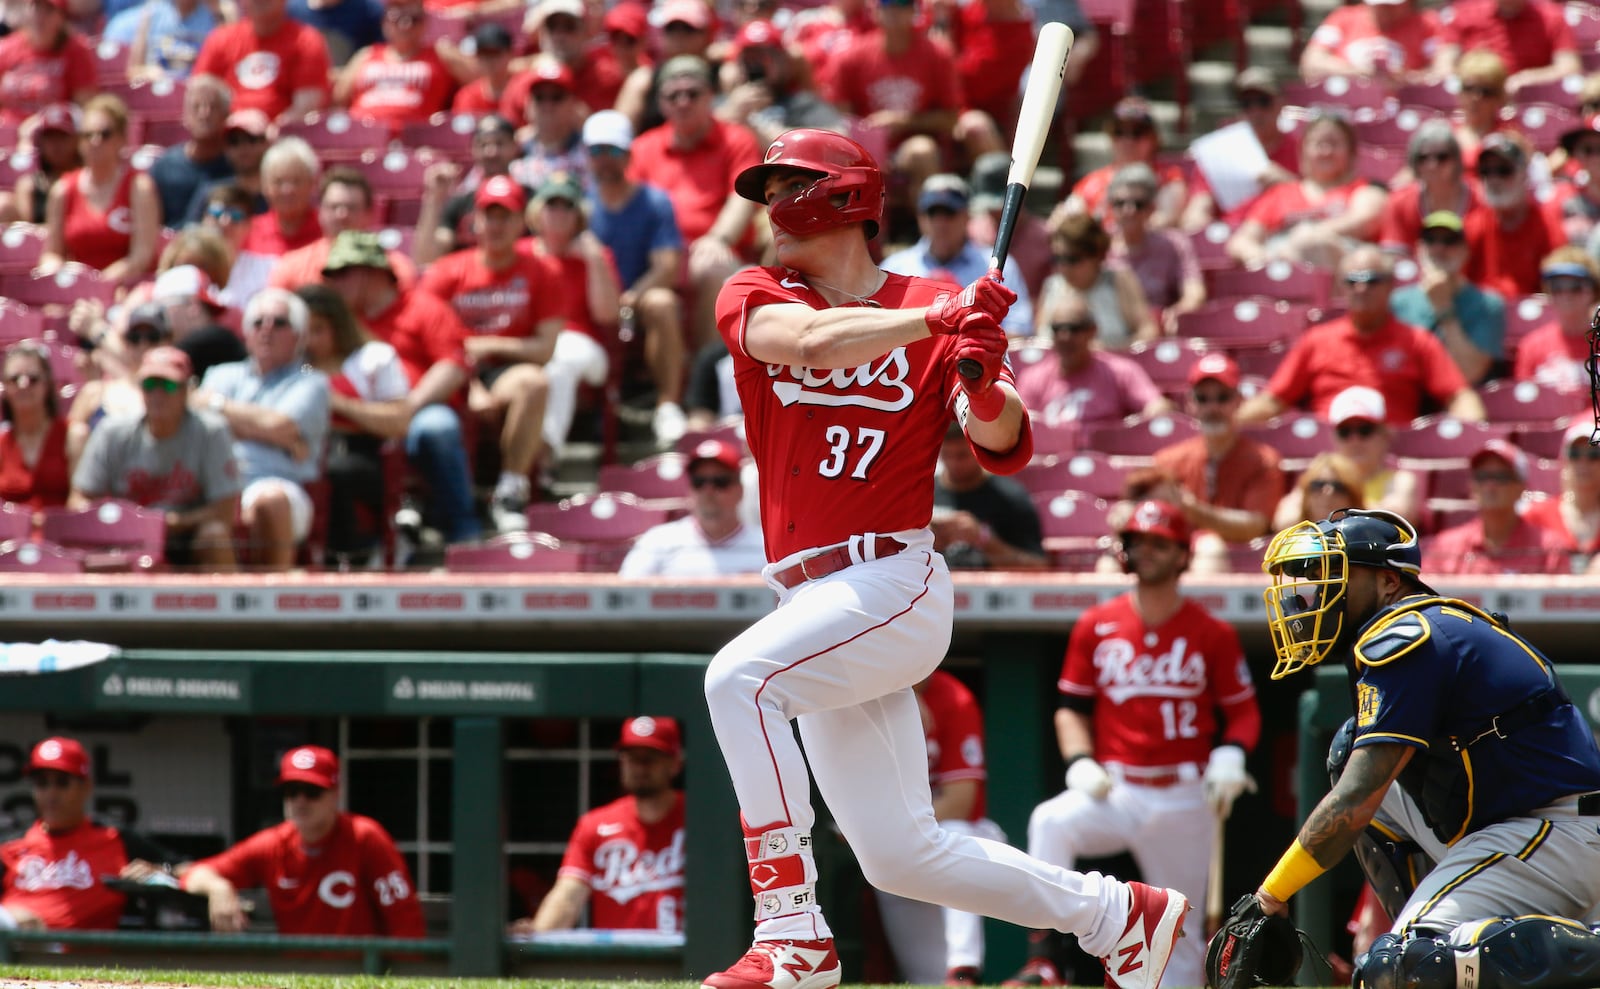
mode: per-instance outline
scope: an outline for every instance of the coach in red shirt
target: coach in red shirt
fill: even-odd
[[[232,932],[243,930],[247,920],[239,905],[238,888],[265,888],[279,933],[420,938],[425,932],[421,908],[409,871],[388,833],[371,818],[338,810],[339,762],[332,752],[319,746],[301,746],[283,755],[277,782],[282,792],[285,822],[251,836],[218,855],[197,862],[184,874],[183,885],[187,891],[207,897],[213,930]]]
[[[1440,45],[1434,61],[1435,75],[1443,79],[1454,75],[1457,60],[1463,53],[1485,48],[1501,57],[1511,74],[1507,80],[1507,92],[1514,92],[1523,86],[1562,79],[1583,72],[1574,39],[1564,16],[1564,5],[1546,0],[1461,0],[1439,11]]]
[[[330,58],[325,38],[314,29],[287,16],[287,0],[240,0],[241,21],[218,28],[206,38],[192,70],[194,75],[210,74],[224,79],[233,93],[232,110],[260,109],[276,122],[297,121],[327,104],[330,92]]]
[[[1442,343],[1428,331],[1396,321],[1388,307],[1394,279],[1392,258],[1373,245],[1364,245],[1347,254],[1340,264],[1340,276],[1347,293],[1348,315],[1311,327],[1288,352],[1264,390],[1244,403],[1237,414],[1241,423],[1261,423],[1305,402],[1314,414],[1326,418],[1332,398],[1348,387],[1361,385],[1374,388],[1384,395],[1390,425],[1404,426],[1421,413],[1424,395],[1452,415],[1463,420],[1482,421],[1487,417],[1482,402],[1464,378]]]

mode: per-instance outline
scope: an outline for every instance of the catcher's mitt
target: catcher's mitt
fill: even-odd
[[[1208,989],[1250,989],[1261,986],[1294,986],[1303,959],[1302,942],[1304,936],[1287,917],[1265,915],[1253,894],[1247,894],[1235,903],[1229,915],[1209,942],[1205,962]]]

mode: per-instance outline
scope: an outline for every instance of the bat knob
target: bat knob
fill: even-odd
[[[969,358],[963,358],[958,363],[958,372],[961,377],[969,381],[977,381],[982,375],[982,365],[976,360]]]

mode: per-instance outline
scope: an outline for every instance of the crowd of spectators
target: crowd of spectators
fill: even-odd
[[[417,548],[523,537],[575,430],[615,435],[625,390],[646,398],[651,434],[681,485],[666,502],[712,548],[759,523],[714,510],[750,479],[692,450],[708,437],[737,449],[739,405],[711,314],[717,290],[738,268],[767,259],[771,239],[757,205],[731,193],[733,178],[788,126],[834,127],[863,141],[892,175],[888,222],[873,246],[888,269],[967,282],[987,264],[1030,32],[1050,18],[1079,30],[1068,89],[1099,45],[1076,2],[841,0],[802,4],[552,0],[358,3],[27,0],[0,22],[0,295],[9,295],[0,448],[0,495],[37,513],[79,509],[111,496],[165,513],[168,563],[281,570],[310,561],[357,568],[418,562]],[[1309,32],[1296,79],[1256,66],[1235,77],[1236,120],[1185,149],[1141,96],[1127,95],[1104,118],[1111,160],[1071,180],[1055,207],[1020,224],[1003,275],[1020,296],[1007,321],[1020,388],[1039,428],[1038,465],[1000,498],[951,453],[940,537],[992,567],[1068,566],[1050,519],[985,521],[962,504],[979,497],[1001,516],[1024,514],[1055,493],[1133,497],[1099,482],[1045,492],[1033,478],[1080,452],[1167,489],[1198,531],[1195,569],[1247,566],[1251,543],[1338,490],[1408,512],[1438,546],[1430,571],[1546,572],[1588,567],[1597,517],[1580,444],[1555,441],[1587,406],[1586,333],[1600,291],[1600,103],[1599,65],[1555,0],[1365,0],[1340,7]],[[1404,442],[1417,419],[1463,438],[1446,452]],[[1114,423],[1169,444],[1099,443]]]

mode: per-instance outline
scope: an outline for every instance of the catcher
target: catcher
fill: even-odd
[[[1498,617],[1437,593],[1420,579],[1421,555],[1414,527],[1391,512],[1342,510],[1319,522],[1303,522],[1278,534],[1267,549],[1263,567],[1274,581],[1264,596],[1277,660],[1271,675],[1276,680],[1337,654],[1349,669],[1355,714],[1345,747],[1336,742],[1331,760],[1339,776],[1255,894],[1241,899],[1208,950],[1207,981],[1215,989],[1291,983],[1299,962],[1297,935],[1286,918],[1288,899],[1354,848],[1369,841],[1360,857],[1377,892],[1390,898],[1395,924],[1355,961],[1354,986],[1378,989],[1553,989],[1600,986],[1600,934],[1567,917],[1593,919],[1600,900],[1600,750],[1583,716],[1566,695],[1549,661]],[[1410,844],[1437,864],[1412,883]]]

